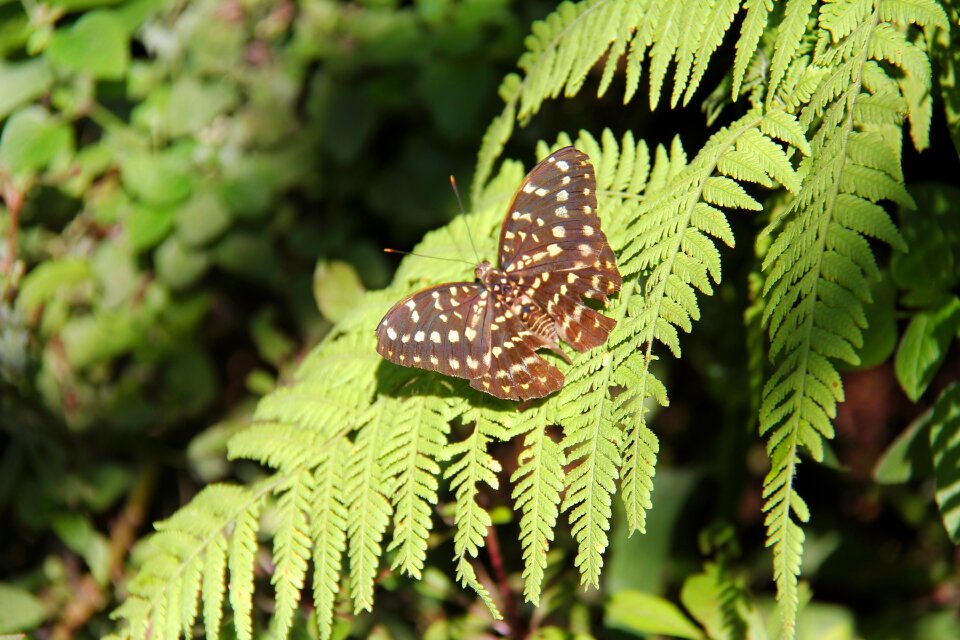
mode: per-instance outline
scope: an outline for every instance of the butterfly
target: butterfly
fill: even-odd
[[[391,362],[469,379],[471,387],[502,399],[527,400],[543,397],[563,387],[564,375],[536,351],[547,348],[570,364],[570,359],[559,346],[560,339],[581,353],[604,343],[617,322],[584,304],[584,297],[608,303],[608,297],[621,289],[621,276],[597,215],[596,175],[587,155],[570,145],[553,152],[530,171],[514,195],[503,222],[499,242],[499,269],[484,260],[475,267],[476,281],[448,283],[422,289],[397,302],[386,314],[376,329],[378,353]]]

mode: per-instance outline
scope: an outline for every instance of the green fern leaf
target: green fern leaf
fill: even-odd
[[[310,536],[308,514],[311,508],[310,501],[314,492],[312,471],[303,468],[286,476],[276,490],[280,493],[277,506],[278,527],[275,534],[273,551],[274,569],[272,580],[276,593],[272,637],[284,638],[288,636],[304,585],[313,542]]]
[[[230,603],[234,613],[234,627],[239,640],[251,640],[253,636],[252,619],[252,599],[254,587],[254,559],[258,547],[257,534],[261,503],[256,501],[236,517],[228,548],[229,588]]]
[[[334,608],[339,588],[343,554],[346,549],[347,507],[343,489],[344,461],[349,451],[349,444],[339,437],[327,449],[316,468],[314,480],[315,491],[312,500],[311,520],[313,543],[313,598],[320,637],[327,640],[331,637]]]
[[[402,400],[396,418],[398,423],[410,426],[404,429],[397,429],[388,437],[381,463],[390,487],[395,487],[392,497],[395,516],[393,539],[387,550],[397,550],[392,567],[417,578],[421,576],[427,550],[427,537],[431,528],[431,506],[437,503],[439,466],[436,460],[441,457],[449,430],[450,408],[447,402],[435,396],[416,396]]]
[[[203,616],[206,635],[214,638],[219,637],[223,613],[227,562],[228,539],[222,530],[214,534],[204,554],[203,582],[201,592],[203,607]]]
[[[492,523],[488,512],[479,505],[477,498],[481,483],[495,490],[499,487],[498,473],[502,470],[499,462],[490,455],[487,449],[491,440],[504,434],[504,422],[495,414],[470,407],[462,413],[464,420],[472,420],[475,424],[473,432],[466,439],[447,446],[446,457],[454,460],[445,473],[445,477],[450,479],[450,486],[456,497],[455,519],[456,531],[454,538],[455,557],[457,564],[457,579],[465,586],[473,588],[485,602],[496,619],[502,618],[488,592],[480,583],[470,563],[469,558],[476,558]]]
[[[510,480],[514,485],[512,496],[515,501],[515,509],[521,513],[520,524],[520,542],[523,553],[524,567],[523,575],[525,600],[538,607],[549,545],[553,541],[564,475],[563,468],[566,462],[562,447],[548,435],[545,405],[541,405],[535,410],[527,410],[517,428],[526,434],[524,440],[525,447],[518,457],[518,465]]]
[[[814,0],[789,0],[786,5],[783,19],[779,26],[776,41],[774,45],[767,90],[771,100],[775,96],[780,84],[783,79],[790,64],[799,54],[801,50],[801,42],[806,30],[810,15],[815,3]],[[768,101],[768,108],[772,107],[772,102]]]
[[[391,515],[391,504],[389,498],[393,488],[386,484],[386,478],[380,459],[384,439],[383,432],[395,422],[398,400],[382,396],[370,407],[367,420],[359,431],[347,463],[345,483],[346,494],[349,498],[347,520],[348,553],[350,560],[350,590],[355,612],[372,609],[374,583],[381,553],[381,543]]]
[[[705,30],[700,40],[700,45],[696,53],[694,66],[684,96],[683,105],[688,104],[702,79],[712,55],[720,45],[735,16],[740,8],[740,0],[717,0],[709,4],[709,8],[704,17]]]
[[[825,439],[832,438],[836,404],[844,399],[840,378],[832,361],[838,359],[856,364],[866,318],[862,305],[870,300],[869,278],[880,277],[873,254],[863,235],[881,238],[899,247],[903,242],[884,210],[872,203],[885,198],[909,207],[913,202],[903,185],[898,146],[889,143],[907,105],[896,84],[876,62],[883,60],[915,73],[929,73],[924,52],[906,41],[892,24],[882,22],[872,3],[840,2],[822,5],[820,17],[821,35],[814,61],[827,70],[802,111],[800,123],[814,126],[810,158],[803,166],[804,180],[799,193],[785,217],[774,219],[770,228],[779,228],[762,264],[765,276],[763,320],[769,333],[776,366],[762,392],[759,432],[767,437],[772,466],[764,486],[768,546],[773,548],[775,577],[785,638],[795,634],[803,534],[800,524],[809,521],[809,511],[793,486],[800,448],[806,448],[815,460],[822,459]]]
[[[760,38],[766,26],[769,14],[773,9],[773,0],[746,0],[744,4],[746,8],[746,15],[740,37],[737,42],[733,71],[733,87],[732,91],[734,99],[738,98],[749,63],[757,49]]]
[[[954,382],[942,391],[935,402],[930,420],[929,439],[936,483],[936,499],[946,531],[955,544],[960,542],[960,508],[957,503],[960,492],[960,472],[956,463],[958,452],[960,452],[960,383]]]

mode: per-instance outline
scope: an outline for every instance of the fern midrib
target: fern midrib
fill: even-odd
[[[793,486],[797,462],[797,454],[800,419],[805,391],[815,314],[817,307],[817,290],[821,277],[824,252],[830,222],[834,212],[843,170],[846,164],[846,148],[853,125],[854,106],[862,84],[862,70],[866,62],[870,39],[868,35],[861,52],[859,63],[856,67],[856,76],[845,98],[848,103],[847,112],[839,135],[842,135],[842,145],[834,160],[838,167],[835,179],[828,193],[826,213],[820,222],[818,236],[818,251],[815,266],[817,275],[810,294],[805,302],[809,307],[804,329],[805,336],[800,348],[801,352],[797,370],[802,372],[798,393],[794,394],[790,425],[789,453],[785,468],[787,472],[783,491],[785,495],[778,506],[784,521],[791,520],[791,499],[794,493]],[[779,572],[780,579],[785,585],[787,576],[792,574],[788,566],[788,555],[785,551],[777,556],[783,564]],[[784,620],[787,627],[792,630],[796,621],[786,616]],[[789,529],[785,526],[780,544],[785,544]],[[879,17],[875,10],[873,17],[873,28],[879,23]],[[816,175],[812,170],[808,178],[816,180]]]

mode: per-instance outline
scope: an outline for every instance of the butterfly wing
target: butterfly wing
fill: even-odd
[[[525,400],[543,397],[561,388],[564,382],[564,376],[558,369],[536,353],[536,349],[545,345],[542,338],[525,326],[516,315],[501,313],[499,308],[492,324],[490,352],[492,364],[484,374],[470,382],[472,387],[499,398],[513,400]]]
[[[609,296],[621,289],[621,279],[613,252],[601,228],[597,214],[596,181],[593,167],[586,155],[573,147],[565,147],[545,158],[525,178],[507,211],[500,237],[500,265],[519,292],[545,310],[556,324],[557,335],[577,350],[584,351],[604,343],[616,322],[586,306],[581,297],[597,299],[606,304]]]
[[[496,311],[488,291],[481,284],[461,282],[439,285],[416,292],[401,300],[390,309],[377,327],[377,350],[380,355],[396,364],[440,372],[444,374],[469,379],[483,375],[489,369],[491,358],[489,354],[490,327]]]

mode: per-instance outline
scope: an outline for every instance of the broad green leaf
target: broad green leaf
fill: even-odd
[[[85,14],[70,27],[58,29],[53,35],[45,52],[47,59],[54,65],[67,71],[87,73],[97,78],[116,80],[122,79],[129,62],[129,43],[127,30],[123,22],[115,15],[107,11],[94,11]]]
[[[279,367],[281,363],[295,351],[296,346],[277,324],[275,309],[265,307],[256,314],[250,323],[250,333],[253,338],[261,357],[266,361]]]
[[[863,307],[868,324],[863,333],[863,345],[856,350],[861,362],[855,367],[860,370],[870,369],[886,361],[893,353],[897,345],[896,291],[890,278],[887,274],[883,279],[871,282],[871,291],[872,301]]]
[[[635,634],[658,634],[693,640],[705,638],[703,632],[678,608],[668,600],[649,594],[633,590],[623,590],[614,594],[605,606],[605,620],[608,627]]]
[[[669,550],[676,535],[675,527],[681,510],[700,479],[699,474],[684,470],[662,469],[655,475],[653,493],[657,508],[651,510],[647,517],[644,536],[628,536],[625,518],[615,518],[610,544],[611,548],[609,565],[604,569],[608,587],[614,592],[627,589],[649,592],[658,592],[663,586],[663,580],[666,574]]]
[[[10,173],[19,176],[44,169],[60,155],[72,151],[72,134],[70,128],[39,106],[28,106],[11,116],[4,126],[0,144],[0,161]]]
[[[130,350],[142,338],[130,309],[124,309],[120,311],[78,316],[70,319],[61,331],[61,338],[70,366],[76,370],[98,362],[104,361]]]
[[[891,275],[898,286],[909,291],[932,292],[950,292],[960,284],[960,191],[957,187],[941,183],[923,183],[918,185],[911,185],[910,190],[917,204],[917,210],[901,208],[899,212],[899,228],[909,248],[907,253],[895,251],[891,261]]]
[[[178,209],[175,219],[177,235],[185,244],[194,247],[200,247],[206,245],[220,236],[228,229],[231,221],[231,215],[215,192],[204,190],[196,193]]]
[[[920,398],[933,378],[943,361],[960,323],[960,299],[954,296],[947,299],[936,308],[918,313],[914,316],[905,332],[895,358],[895,370],[898,381],[908,396],[915,402]]]
[[[717,574],[716,567],[712,567],[708,571],[688,577],[681,586],[680,599],[684,606],[699,623],[703,626],[711,640],[722,640],[730,637],[729,631],[724,624],[723,613],[721,609],[721,593],[720,586],[717,582]]]
[[[321,314],[332,322],[337,322],[358,305],[362,298],[365,290],[356,271],[352,265],[346,262],[333,260],[328,262],[319,262],[314,272],[313,283],[314,296]]]
[[[930,421],[929,442],[933,461],[936,484],[936,500],[940,510],[944,526],[954,544],[960,544],[960,382],[952,382],[940,395],[935,403]]]
[[[931,463],[928,433],[934,409],[930,409],[919,416],[894,440],[881,457],[872,473],[876,482],[883,484],[898,484],[930,476],[932,468]]]
[[[45,60],[37,58],[13,63],[0,61],[0,85],[3,89],[0,93],[0,119],[4,118],[19,106],[33,101],[47,92],[51,86],[53,77]]]
[[[194,284],[205,272],[209,265],[209,259],[206,251],[189,248],[177,236],[170,236],[157,249],[154,256],[158,278],[173,290],[183,290]]]
[[[233,232],[226,237],[212,249],[212,256],[215,263],[229,272],[246,277],[255,282],[266,284],[274,282],[280,277],[279,259],[270,238],[262,234],[256,235],[247,233]]]
[[[17,301],[17,308],[21,310],[28,316],[36,311],[42,306],[58,295],[71,295],[73,288],[89,282],[93,276],[93,272],[90,262],[84,259],[76,258],[64,258],[44,261],[24,276]]]
[[[155,154],[133,154],[121,160],[121,176],[125,188],[144,202],[157,206],[172,205],[183,201],[191,194],[193,182],[189,174],[190,168],[190,151],[185,145]]]
[[[0,633],[12,633],[32,631],[42,623],[47,616],[42,602],[28,591],[19,587],[6,583],[0,583]]]
[[[176,137],[194,134],[210,124],[217,115],[231,108],[238,101],[234,85],[221,82],[204,83],[194,76],[183,76],[175,82],[171,88],[167,104],[167,130],[170,135]]]
[[[89,519],[84,515],[77,513],[63,513],[54,517],[52,524],[54,530],[62,542],[70,549],[83,558],[96,581],[100,585],[106,585],[109,577],[110,557],[110,548],[106,537],[95,529]]]
[[[172,207],[133,206],[126,218],[125,230],[130,241],[131,249],[136,253],[140,253],[157,245],[168,235],[173,226],[173,220],[176,210]]]
[[[190,415],[208,405],[217,391],[217,380],[215,367],[207,351],[196,344],[184,343],[182,347],[171,354],[165,371],[163,388],[169,390],[171,399],[184,414]]]
[[[856,631],[853,613],[844,607],[815,602],[811,602],[804,607],[800,615],[797,628],[797,640],[855,640],[861,637]]]

